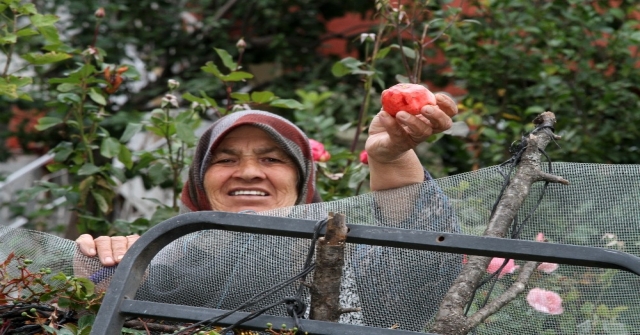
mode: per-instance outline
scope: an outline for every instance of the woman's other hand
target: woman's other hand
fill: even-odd
[[[113,266],[120,262],[126,252],[139,237],[139,235],[121,236],[115,236],[111,237],[107,236],[101,236],[94,239],[90,234],[84,234],[76,239],[80,252],[89,257],[99,256],[98,257],[101,263],[105,266]]]

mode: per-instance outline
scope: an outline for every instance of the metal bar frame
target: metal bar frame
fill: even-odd
[[[91,335],[119,335],[126,317],[130,316],[182,321],[199,321],[213,318],[228,311],[224,310],[158,303],[134,300],[135,294],[142,282],[143,275],[152,258],[165,246],[182,236],[201,230],[213,229],[311,239],[316,221],[309,220],[223,212],[195,212],[176,216],[157,225],[144,234],[134,243],[116,269],[92,329]],[[557,244],[416,230],[350,224],[347,240],[350,243],[495,257],[532,261],[540,261],[592,267],[619,269],[640,275],[640,257],[616,250],[593,247]],[[374,335],[429,334],[403,330],[368,327],[313,320],[301,320],[301,325],[310,334],[369,334]],[[268,322],[273,323],[273,330],[280,330],[280,325],[292,322],[292,318],[264,315],[242,324],[242,329],[264,330]],[[220,321],[218,325],[230,325],[249,313],[237,312]]]

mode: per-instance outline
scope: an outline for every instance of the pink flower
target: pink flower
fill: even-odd
[[[544,234],[541,232],[539,233],[538,233],[536,237],[536,241],[540,242],[544,242],[546,241],[545,238]]]
[[[537,268],[537,270],[547,273],[551,273],[555,271],[559,266],[559,265],[555,263],[551,263],[543,262]]]
[[[360,162],[363,164],[368,165],[368,154],[364,149],[360,154],[359,159],[360,157]]]
[[[526,298],[527,301],[531,307],[540,312],[553,315],[558,315],[563,313],[562,298],[557,293],[538,288],[531,289]]]
[[[510,259],[499,274],[497,278],[502,278],[506,274],[510,274],[515,272],[520,266],[516,265],[513,259]],[[493,258],[488,266],[486,271],[491,274],[497,272],[503,264],[505,260],[504,258]]]
[[[329,160],[331,156],[330,157],[330,153],[326,151],[323,144],[315,140],[311,139],[309,139],[310,147],[311,147],[313,160],[319,162],[325,162]]]

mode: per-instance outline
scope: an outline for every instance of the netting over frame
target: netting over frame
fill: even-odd
[[[138,291],[138,298],[166,302],[231,309],[259,291],[292,276],[301,269],[309,240],[216,231],[203,231],[185,236],[164,249],[153,261],[143,287]],[[640,328],[640,278],[624,271],[548,264],[533,275],[525,292],[478,328],[476,334],[630,334]],[[534,240],[541,232],[549,242],[619,249],[640,256],[640,166],[566,163],[553,163],[553,172],[570,181],[570,186],[550,185],[540,206],[523,231],[522,239]],[[343,317],[342,321],[379,327],[388,327],[397,323],[402,329],[425,330],[442,297],[462,266],[461,255],[349,244],[342,298],[343,307],[362,307],[362,312]],[[260,214],[322,220],[329,211],[345,213],[349,224],[364,224],[452,232],[479,235],[483,231],[503,181],[495,166],[405,188],[368,194],[343,200],[276,210]],[[34,259],[33,268],[50,267],[54,270],[88,276],[105,285],[110,271],[101,268],[96,260],[79,256],[73,242],[38,232],[0,228],[0,258],[14,250]],[[498,294],[514,280],[523,262],[516,260],[513,272],[501,276],[491,294]],[[543,187],[540,183],[535,185],[521,212],[522,218],[534,205]],[[292,287],[262,305],[292,294]],[[481,290],[473,309],[488,292]],[[537,296],[541,291],[557,294],[561,302],[552,294]],[[284,308],[267,313],[282,315]]]

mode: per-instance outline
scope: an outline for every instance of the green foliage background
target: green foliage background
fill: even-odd
[[[637,49],[633,49],[640,41],[640,36],[632,14],[639,6],[632,1],[621,1],[618,7],[611,7],[608,1],[535,1],[496,0],[469,2],[479,9],[473,14],[459,17],[477,20],[478,24],[453,25],[447,32],[449,37],[437,43],[448,59],[452,71],[440,72],[437,66],[425,66],[424,73],[432,82],[442,86],[448,83],[460,84],[469,92],[462,103],[471,111],[461,117],[480,123],[476,140],[446,138],[432,149],[444,157],[445,173],[465,172],[473,168],[496,164],[507,158],[509,145],[523,133],[536,113],[546,109],[555,112],[559,122],[557,127],[564,137],[560,149],[550,152],[554,159],[582,162],[631,163],[639,161],[638,131],[634,125],[640,117],[638,92]],[[155,81],[150,81],[141,89],[130,85],[126,104],[118,108],[131,113],[147,111],[149,102],[164,94],[166,79],[180,78],[184,90],[192,92],[203,90],[216,99],[224,97],[222,85],[199,70],[201,65],[212,59],[212,47],[231,50],[241,36],[249,44],[242,61],[245,66],[268,63],[281,68],[283,75],[253,88],[273,91],[281,97],[296,98],[295,89],[313,90],[332,93],[323,103],[313,107],[336,120],[325,128],[311,130],[323,141],[333,142],[334,125],[353,121],[361,102],[362,88],[357,77],[334,78],[329,70],[337,58],[323,55],[317,49],[326,36],[325,22],[351,11],[369,18],[374,8],[374,1],[284,1],[276,0],[240,1],[223,10],[224,1],[112,1],[108,2],[56,0],[34,2],[41,12],[56,12],[70,18],[60,25],[62,37],[77,48],[90,45],[94,35],[94,10],[104,5],[107,15],[101,24],[97,46],[104,49],[109,59],[133,63],[132,54],[126,49],[134,49],[147,70],[157,74]],[[378,65],[386,87],[395,84],[394,75],[402,72],[398,55],[391,55]],[[70,66],[64,62],[39,71],[40,80],[55,77]],[[196,14],[202,19],[192,33],[188,32],[180,14],[186,12]],[[362,52],[357,33],[345,32],[341,37],[349,42],[349,47]],[[434,17],[439,17],[447,1],[430,2]],[[467,149],[470,142],[480,143],[479,155],[475,159]],[[37,98],[33,103],[20,103],[25,107],[43,107]],[[111,127],[123,130],[116,122]],[[373,112],[378,101],[374,97]],[[5,100],[3,110],[11,102]]]

